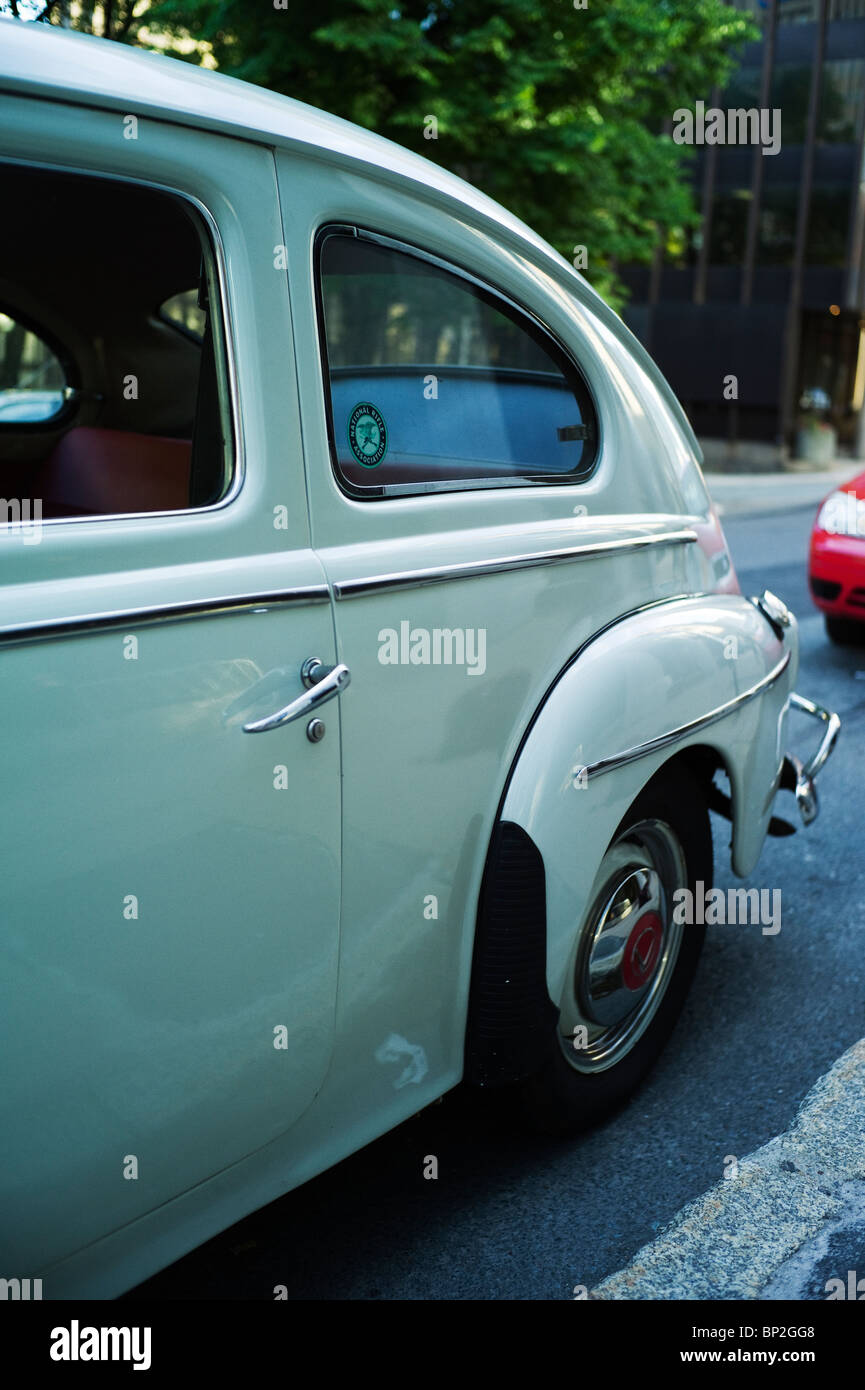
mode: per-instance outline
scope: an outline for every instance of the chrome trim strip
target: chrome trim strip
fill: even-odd
[[[626,765],[663,748],[711,725],[743,706],[777,681],[790,663],[791,653],[787,652],[775,668],[752,687],[709,713],[623,752],[597,761],[584,769],[587,779]]]
[[[353,598],[367,593],[415,588],[449,581],[510,571],[595,558],[608,553],[628,553],[657,545],[689,544],[698,541],[697,533],[687,528],[643,537],[630,537],[614,540],[591,542],[561,550],[504,557],[499,559],[465,563],[333,582],[335,599]]]
[[[327,585],[309,585],[290,590],[273,591],[255,595],[228,596],[165,605],[110,611],[66,619],[52,619],[0,626],[0,645],[10,645],[87,634],[95,631],[135,627],[243,612],[264,612],[274,607],[315,604],[329,601],[330,595]]]
[[[172,517],[185,517],[216,512],[230,505],[242,490],[246,474],[246,459],[242,425],[240,396],[236,371],[236,332],[228,297],[228,274],[223,242],[216,219],[208,208],[196,195],[150,179],[89,168],[74,164],[59,164],[36,158],[21,158],[5,153],[0,156],[0,164],[9,164],[135,185],[166,193],[193,206],[209,231],[216,268],[222,324],[218,333],[223,341],[229,401],[234,470],[230,488],[220,500],[206,506],[156,511],[95,514],[84,516],[43,518],[39,525],[48,527]],[[6,529],[32,524],[9,522]]]

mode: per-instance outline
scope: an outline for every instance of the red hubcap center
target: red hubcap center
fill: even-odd
[[[622,960],[622,975],[625,986],[630,990],[635,991],[644,987],[653,973],[660,957],[663,934],[663,926],[660,916],[655,912],[648,912],[642,916],[633,928],[626,942]]]

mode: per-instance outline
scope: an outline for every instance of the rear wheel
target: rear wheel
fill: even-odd
[[[576,929],[562,996],[558,1028],[550,1038],[543,1064],[534,1075],[514,1088],[520,1108],[532,1127],[548,1132],[569,1133],[589,1125],[623,1101],[651,1067],[663,1047],[682,1008],[702,947],[706,928],[674,920],[675,891],[711,888],[712,842],[705,797],[693,776],[684,768],[670,768],[658,775],[643,791],[621,822],[595,874],[587,910]]]

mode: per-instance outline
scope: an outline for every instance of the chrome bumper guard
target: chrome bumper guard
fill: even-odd
[[[819,809],[815,778],[825,764],[835,745],[842,724],[838,715],[795,693],[791,693],[788,698],[788,707],[820,720],[825,727],[822,739],[816,752],[808,762],[804,763],[797,757],[789,753],[785,756],[780,783],[781,788],[793,791],[796,799],[803,824],[807,826],[816,819]]]

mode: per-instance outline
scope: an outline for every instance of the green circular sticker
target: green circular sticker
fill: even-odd
[[[348,438],[351,451],[358,462],[363,466],[371,468],[378,466],[383,460],[387,447],[387,430],[382,416],[374,405],[364,402],[356,405],[349,416],[348,427]]]

